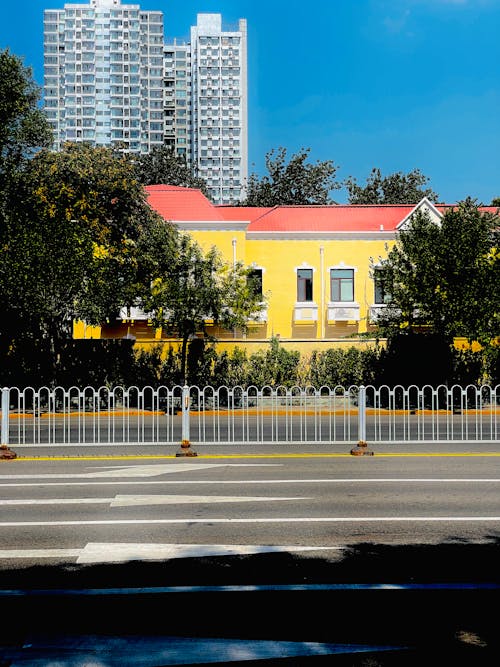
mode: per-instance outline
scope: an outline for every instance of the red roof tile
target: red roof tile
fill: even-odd
[[[156,211],[165,219],[171,221],[216,221],[225,219],[220,214],[218,210],[203,194],[199,189],[189,188],[167,185],[151,185],[145,187],[149,204]]]
[[[238,221],[254,221],[273,209],[269,207],[245,207],[229,206],[223,205],[225,206],[217,206],[218,210],[225,220],[229,221],[233,220]]]
[[[309,232],[390,231],[395,230],[397,226],[413,209],[414,205],[398,206],[332,205],[334,206],[280,206],[270,210],[249,224],[248,232]]]
[[[346,205],[312,206],[240,207],[227,205],[217,206],[210,202],[199,189],[167,185],[152,185],[145,188],[150,205],[165,219],[175,222],[191,221],[210,222],[234,222],[250,221],[247,230],[251,232],[303,232],[373,232],[378,231],[393,232],[415,207],[413,204],[403,205]],[[456,205],[439,204],[435,207],[442,213]],[[498,212],[497,207],[481,207],[481,211]]]

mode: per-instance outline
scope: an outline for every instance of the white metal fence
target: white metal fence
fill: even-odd
[[[178,444],[182,442],[222,444],[310,443],[403,442],[498,441],[500,434],[500,386],[377,387],[369,386],[329,387],[248,387],[131,387],[39,388],[2,388],[1,443],[9,445],[89,445],[129,443],[148,444]]]

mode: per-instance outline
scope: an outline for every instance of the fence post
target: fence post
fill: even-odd
[[[181,445],[176,454],[177,457],[182,456],[197,456],[197,453],[190,447],[190,391],[188,386],[184,385],[182,392],[182,422]]]
[[[17,457],[16,453],[9,449],[9,421],[10,399],[10,391],[8,387],[3,387],[1,391],[1,411],[2,413],[0,431],[0,459],[12,459]]]
[[[1,444],[8,446],[9,442],[9,389],[5,387],[2,390],[1,408],[2,412],[1,429]]]
[[[366,387],[362,384],[359,388],[358,401],[358,445],[351,450],[351,454],[356,456],[369,455],[373,455],[373,451],[367,449],[366,432]]]

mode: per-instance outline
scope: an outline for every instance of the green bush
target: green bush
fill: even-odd
[[[492,386],[500,385],[500,344],[490,347],[485,351],[484,360],[484,366],[485,382],[490,384]]]
[[[351,385],[372,384],[376,370],[376,364],[380,354],[380,350],[370,348],[362,349],[352,346],[347,349],[337,348],[331,348],[323,352],[313,351],[309,361],[309,383],[315,387],[326,386],[333,387],[338,385],[346,387]]]
[[[450,379],[450,384],[455,384],[463,386],[482,384],[487,378],[483,376],[485,361],[485,354],[481,351],[473,351],[469,349],[457,349],[452,351],[452,375]]]
[[[226,386],[230,387],[239,386],[248,387],[248,370],[250,362],[248,357],[246,351],[236,346],[231,355],[225,351],[220,354],[215,360],[214,365],[212,383],[214,387]]]
[[[281,347],[278,338],[272,338],[269,345],[269,348],[265,351],[260,350],[250,356],[246,381],[246,385],[253,385],[257,387],[269,386],[273,387],[280,386],[290,387],[299,383],[300,352],[296,351],[288,351]]]
[[[388,341],[387,346],[334,348],[313,352],[308,356],[284,348],[276,337],[271,340],[267,348],[248,355],[246,350],[236,347],[230,352],[217,352],[213,343],[197,338],[189,343],[187,364],[188,384],[200,386],[229,387],[300,386],[311,385],[316,388],[354,385],[393,386],[456,384],[461,386],[487,384],[494,386],[500,383],[500,345],[477,352],[451,349],[440,340],[421,334],[411,334]],[[165,357],[163,347],[159,344],[145,350],[134,348],[131,340],[68,340],[55,361],[42,341],[25,340],[12,349],[0,365],[0,380],[3,386],[35,387],[108,386],[174,386],[182,383],[180,353],[170,346]]]

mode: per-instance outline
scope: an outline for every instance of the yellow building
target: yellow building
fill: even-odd
[[[354,345],[357,341],[366,344],[366,338],[356,339],[357,334],[370,332],[379,312],[384,306],[383,288],[370,274],[371,261],[387,255],[387,251],[416,210],[424,209],[438,222],[442,216],[444,206],[435,206],[425,198],[417,205],[382,205],[280,206],[269,208],[218,206],[209,202],[199,190],[165,185],[147,186],[149,203],[161,216],[192,236],[205,250],[216,245],[228,262],[240,261],[247,266],[251,266],[262,285],[262,293],[266,296],[267,308],[246,334],[236,331],[214,331],[222,348],[249,347],[251,352],[258,347],[267,345],[271,337],[278,337],[284,346],[306,352],[343,344]],[[75,337],[113,338],[134,337],[139,345],[168,341],[161,330],[153,328],[146,315],[137,309],[122,310],[121,317],[114,323],[92,328],[80,324],[75,329]]]

